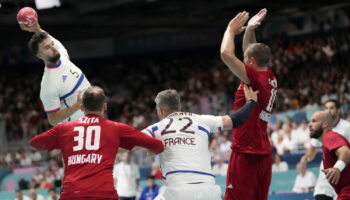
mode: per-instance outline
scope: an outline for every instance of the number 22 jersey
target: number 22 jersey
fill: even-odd
[[[176,112],[171,114],[157,123],[151,125],[142,131],[143,132],[151,136],[162,140],[165,146],[164,152],[160,154],[160,166],[163,176],[166,180],[167,183],[183,183],[204,182],[215,183],[214,176],[212,173],[211,164],[211,156],[208,147],[210,134],[218,131],[223,128],[223,123],[221,117],[206,115],[200,115],[184,112]]]

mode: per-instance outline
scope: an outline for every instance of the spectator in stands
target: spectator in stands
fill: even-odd
[[[113,176],[115,180],[115,186],[119,196],[120,200],[135,200],[136,196],[139,186],[140,174],[139,167],[131,161],[131,156],[129,152],[124,152],[122,156],[121,162],[114,166],[114,169]]]
[[[152,162],[150,176],[155,176],[153,177],[157,180],[159,180],[163,179],[163,177],[162,173],[159,168],[158,164],[154,162],[153,164]]]
[[[29,198],[30,196],[31,200],[45,200],[44,196],[41,195],[36,193],[35,189],[31,188],[28,192],[29,194]]]
[[[159,192],[160,186],[158,186],[155,182],[155,177],[153,176],[148,176],[147,181],[147,186],[144,187],[139,198],[139,200],[153,200],[157,196]]]
[[[277,153],[275,153],[274,156],[274,162],[272,166],[272,172],[281,172],[288,171],[288,163],[282,160],[281,156]]]
[[[55,188],[51,188],[50,187],[49,192],[48,200],[59,200],[59,196],[56,191]]]
[[[18,181],[19,190],[20,189],[21,190],[25,190],[29,189],[29,182],[26,180],[22,178]]]
[[[295,181],[292,192],[301,193],[308,192],[312,189],[313,189],[316,183],[316,178],[314,174],[312,172],[308,171],[307,172],[307,168],[306,164],[302,163],[298,163],[297,166],[298,175],[297,176],[295,180]]]
[[[15,200],[32,200],[27,196],[23,195],[23,194],[21,190],[16,190],[16,192],[15,196],[16,196]]]
[[[214,159],[215,159],[215,163],[212,170],[213,170],[213,174],[215,175],[226,176],[228,165],[228,164],[224,162],[224,161],[220,155],[216,155]]]
[[[225,155],[230,153],[231,151],[231,147],[230,149],[231,143],[232,142],[228,140],[228,138],[227,131],[225,131],[223,132],[222,141],[220,145],[220,152]]]

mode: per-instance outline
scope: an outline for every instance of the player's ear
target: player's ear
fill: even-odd
[[[80,111],[81,109],[84,113],[85,111],[85,110],[82,104],[80,106]]]
[[[103,111],[107,111],[107,103],[104,103],[103,106]]]

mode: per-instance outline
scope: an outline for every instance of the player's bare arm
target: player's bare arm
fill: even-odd
[[[37,22],[32,26],[26,26],[23,24],[19,24],[20,28],[24,31],[32,32],[36,33],[34,32],[41,32],[45,31],[41,29],[39,22]]]
[[[305,153],[301,158],[300,162],[305,163],[306,165],[306,163],[311,161],[315,158],[316,152],[315,148],[313,146],[309,146],[311,147],[307,148]]]
[[[249,44],[256,43],[255,29],[259,26],[260,26],[261,22],[265,17],[267,13],[267,9],[265,8],[264,8],[262,9],[248,21],[247,27],[246,27],[243,39],[242,48],[242,49],[244,53],[249,45]]]
[[[257,104],[258,99],[257,95],[259,91],[253,91],[253,89],[252,88],[245,85],[244,86],[244,92],[247,104],[241,108],[231,115],[228,115],[222,116],[223,126],[225,130],[231,130],[231,129],[239,126],[245,122],[248,118],[250,114]]]
[[[82,91],[80,91],[77,96],[77,100],[71,107],[51,113],[48,113],[47,115],[49,123],[53,126],[54,126],[61,122],[65,119],[71,116],[74,112],[78,111],[81,107],[82,101]]]
[[[329,168],[322,171],[325,173],[326,177],[329,182],[334,184],[338,184],[340,178],[341,172],[349,163],[350,161],[350,149],[346,146],[342,146],[335,150],[335,154],[337,155],[338,159],[338,160],[334,166],[332,167],[334,168]]]
[[[224,35],[221,45],[220,55],[222,60],[235,75],[236,76],[246,84],[250,84],[250,82],[248,76],[247,76],[245,67],[243,62],[236,57],[235,52],[235,43],[234,39],[235,35],[241,33],[244,29],[244,25],[248,19],[249,17],[249,13],[245,11],[238,13],[229,23]]]

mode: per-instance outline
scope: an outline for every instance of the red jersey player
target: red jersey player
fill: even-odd
[[[106,199],[117,200],[118,196],[114,186],[114,181],[112,175],[113,166],[118,148],[120,147],[131,150],[135,146],[140,146],[148,149],[157,154],[164,150],[164,144],[159,140],[146,135],[125,124],[110,121],[102,117],[106,107],[104,91],[98,87],[93,87],[86,90],[83,95],[81,108],[84,112],[85,116],[77,120],[69,122],[64,122],[41,134],[33,138],[30,143],[34,148],[47,150],[60,149],[62,152],[65,168],[61,196],[60,200],[65,200],[72,199],[77,200],[84,199],[95,199],[93,200]]]
[[[263,9],[249,20],[245,33],[243,41],[244,63],[235,56],[234,36],[244,30],[243,26],[249,18],[249,13],[245,12],[241,12],[234,17],[230,22],[225,33],[221,46],[221,57],[223,61],[229,68],[241,81],[241,83],[235,95],[234,107],[234,111],[242,107],[246,102],[243,91],[244,84],[249,85],[255,90],[259,90],[258,99],[258,105],[244,124],[232,130],[232,144],[231,146],[232,152],[229,165],[227,177],[225,200],[253,200],[267,200],[269,187],[271,181],[272,165],[272,149],[267,132],[267,123],[271,113],[277,90],[277,82],[273,73],[268,67],[270,56],[270,51],[269,47],[261,43],[256,43],[254,30],[265,17],[267,10]]]
[[[350,167],[348,164],[350,161],[350,145],[346,138],[336,132],[331,131],[333,120],[331,115],[326,111],[320,111],[313,114],[310,123],[309,122],[310,136],[311,138],[315,138],[319,140],[323,143],[322,149],[323,157],[324,172],[329,182],[333,187],[338,195],[337,200],[346,200],[350,199]]]

